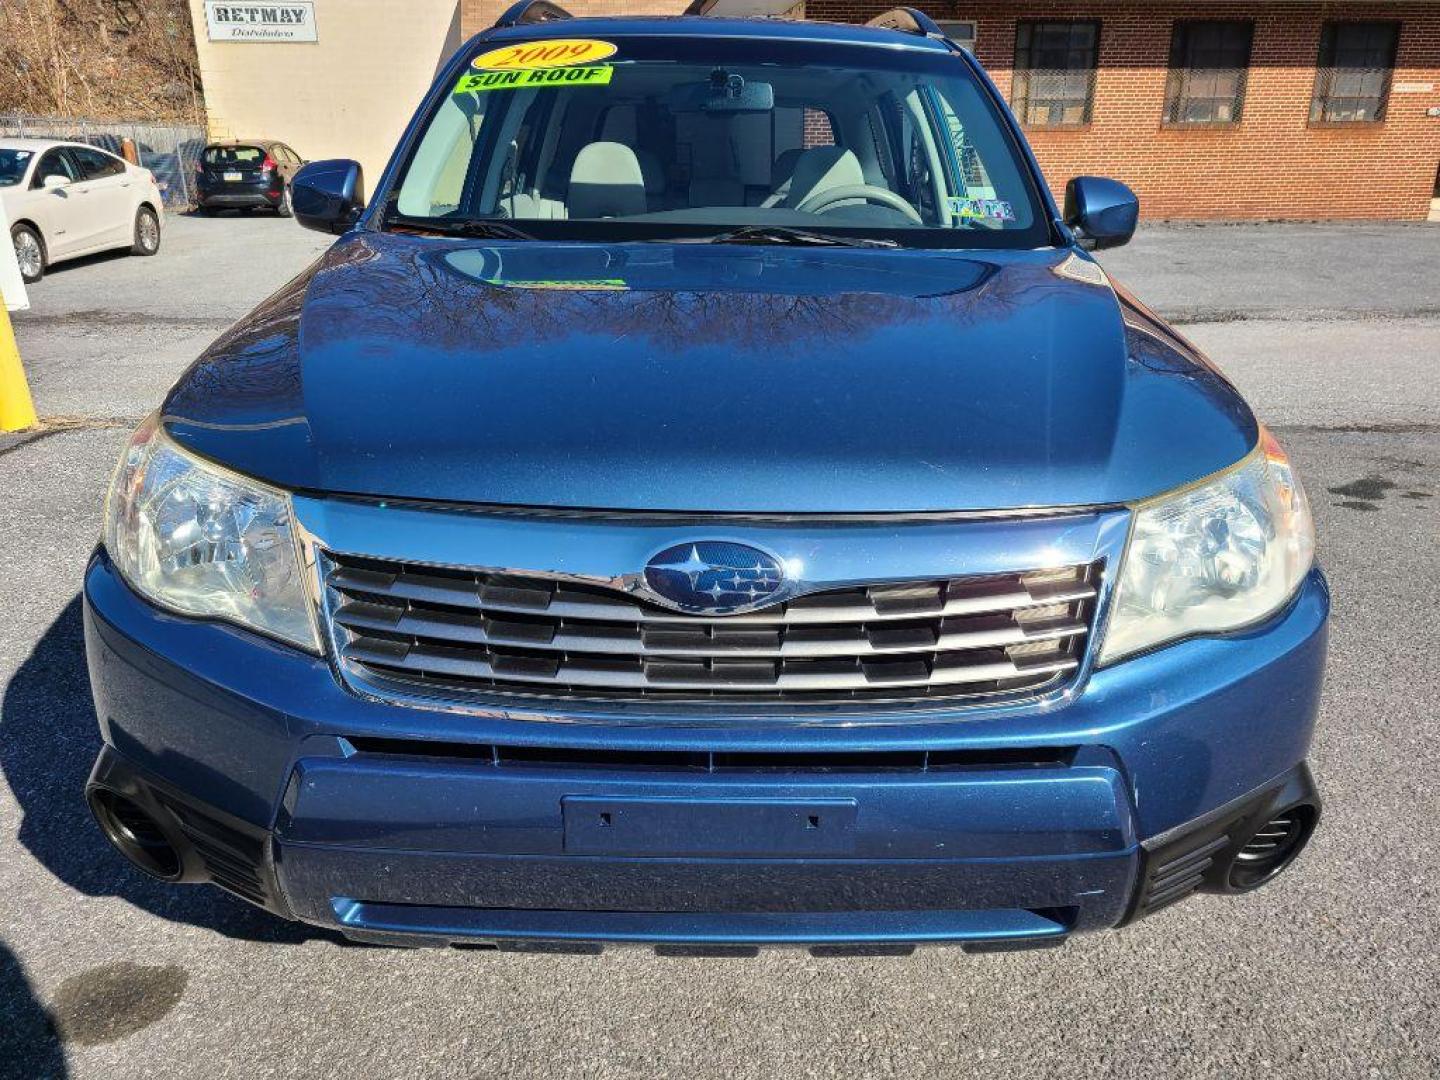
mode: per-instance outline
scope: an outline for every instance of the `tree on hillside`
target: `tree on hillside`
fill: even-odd
[[[188,0],[0,0],[0,112],[116,119],[203,121],[203,104]]]

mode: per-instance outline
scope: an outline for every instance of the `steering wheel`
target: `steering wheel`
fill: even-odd
[[[858,199],[883,205],[899,212],[916,225],[924,225],[923,219],[908,201],[888,189],[868,184],[840,186],[823,190],[810,196],[797,207],[799,212],[821,213],[841,202]]]

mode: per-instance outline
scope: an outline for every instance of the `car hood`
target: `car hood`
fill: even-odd
[[[485,243],[386,233],[354,233],[220,339],[182,377],[163,406],[166,429],[180,444],[247,474],[294,490],[459,503],[630,510],[762,513],[922,512],[1122,503],[1155,494],[1233,463],[1255,444],[1256,422],[1231,385],[1169,330],[1121,293],[1063,273],[1068,251],[968,252],[691,244]]]

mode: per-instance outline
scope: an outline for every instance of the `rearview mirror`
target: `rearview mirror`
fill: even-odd
[[[1080,176],[1070,180],[1065,188],[1064,217],[1066,225],[1077,232],[1084,248],[1103,249],[1123,245],[1131,239],[1137,224],[1139,208],[1138,198],[1128,186],[1115,180],[1093,176]]]
[[[60,174],[48,174],[43,177],[42,184],[43,188],[48,189],[55,189],[64,187],[69,185],[70,181],[68,177]]]
[[[291,182],[291,204],[297,222],[304,227],[327,233],[338,234],[347,231],[357,220],[365,204],[363,173],[358,162],[348,159],[329,159],[309,163],[296,172]]]
[[[672,112],[737,113],[763,113],[774,109],[774,89],[772,83],[746,80],[741,76],[716,68],[707,82],[677,84],[670,89],[668,104]]]

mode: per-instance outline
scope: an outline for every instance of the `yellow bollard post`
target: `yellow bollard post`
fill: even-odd
[[[38,420],[19,354],[7,308],[0,294],[0,432],[16,431],[35,426]]]

